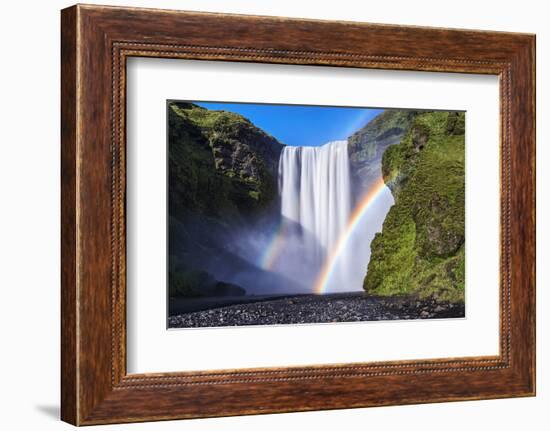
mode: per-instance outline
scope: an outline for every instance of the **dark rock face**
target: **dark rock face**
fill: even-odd
[[[415,153],[422,151],[427,143],[429,138],[429,130],[421,125],[416,125],[412,130],[412,148]]]
[[[246,292],[244,289],[234,284],[218,281],[205,271],[198,270],[176,271],[172,270],[169,274],[169,283],[170,289],[169,293],[171,297],[195,297],[214,296],[218,297],[229,296],[243,296]]]
[[[434,295],[441,300],[457,303],[464,303],[464,292],[465,192],[464,135],[465,114],[461,112],[424,112],[416,116],[408,132],[398,145],[388,146],[382,158],[382,171],[385,182],[392,191],[395,202],[385,219],[382,232],[376,235],[371,245],[371,257],[363,287],[369,294],[390,296],[395,295],[415,295],[422,298]]]
[[[465,135],[465,117],[462,113],[458,112],[454,112],[449,114],[446,127],[447,133],[451,135]]]
[[[410,127],[418,111],[413,111],[397,110],[387,109],[368,123],[368,124],[348,138],[349,145],[348,149],[350,160],[350,168],[354,189],[354,195],[359,196],[375,181],[379,178],[380,174],[381,159],[386,149],[391,146],[399,143]]]

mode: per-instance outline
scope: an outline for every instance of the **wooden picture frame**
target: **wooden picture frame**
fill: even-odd
[[[535,35],[386,25],[112,7],[78,5],[63,10],[61,23],[62,229],[61,419],[75,425],[82,425],[405,404],[527,396],[535,395]],[[361,68],[489,74],[500,76],[501,217],[500,284],[500,354],[496,356],[276,368],[145,374],[126,374],[125,154],[126,59],[132,56],[307,65],[325,65]]]

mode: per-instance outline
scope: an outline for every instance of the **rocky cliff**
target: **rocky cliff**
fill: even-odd
[[[278,161],[283,145],[274,138],[255,126],[247,118],[231,112],[209,110],[188,102],[169,102],[168,107],[168,159],[169,253],[169,284],[171,297],[180,296],[186,297],[240,295],[245,293],[246,280],[254,280],[263,275],[261,271],[234,253],[226,246],[233,236],[253,219],[276,202]],[[238,273],[244,284],[227,282],[234,279]]]
[[[382,232],[377,234],[371,244],[371,256],[364,284],[365,291],[370,294],[385,295],[412,294],[422,298],[432,296],[443,301],[464,302],[465,256],[464,252],[465,232],[465,143],[464,134],[465,114],[457,112],[424,112],[415,116],[407,133],[399,144],[387,147],[382,157],[382,170],[384,179],[394,195],[395,203],[386,216]]]
[[[372,184],[380,177],[381,163],[382,156],[387,148],[392,145],[399,143],[409,129],[418,112],[416,111],[397,110],[387,109],[372,120],[366,125],[348,138],[348,151],[350,158],[350,170],[355,190],[353,195],[360,196]]]
[[[252,124],[249,120],[235,113],[223,111],[211,111],[191,103],[181,102],[172,102],[168,104],[169,138],[169,198],[170,214],[177,217],[187,211],[211,217],[246,217],[249,213],[262,208],[271,203],[277,194],[277,169],[279,157],[283,145],[274,138]]]

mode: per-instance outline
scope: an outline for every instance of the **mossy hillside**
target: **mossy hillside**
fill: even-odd
[[[246,225],[252,215],[257,214],[274,203],[277,195],[277,164],[283,145],[241,116],[230,112],[208,110],[191,103],[179,102],[169,102],[168,107],[168,137],[170,241],[169,248],[171,263],[169,270],[170,296],[192,297],[210,295],[244,295],[244,289],[215,279],[205,266],[211,257],[224,255],[226,238],[238,228]],[[245,270],[243,262],[235,261],[234,266]]]
[[[178,102],[170,102],[169,107],[169,148],[170,196],[171,214],[178,216],[184,209],[218,218],[245,216],[272,203],[277,193],[277,169],[278,159],[283,146],[275,139],[256,127],[244,117],[234,113],[223,111],[211,111],[190,103]]]
[[[408,131],[418,111],[411,111],[387,109],[373,119],[366,125],[348,138],[348,149],[350,160],[350,166],[354,185],[357,189],[355,193],[360,195],[364,190],[368,190],[369,186],[380,177],[380,162],[386,148],[392,145],[398,144],[402,138]]]
[[[426,112],[416,116],[407,134],[398,145],[388,147],[382,158],[382,172],[386,183],[392,191],[395,201],[384,222],[382,232],[377,234],[371,244],[371,256],[364,284],[365,291],[370,294],[383,295],[413,294],[420,297],[435,296],[444,301],[464,302],[464,227],[465,219],[464,204],[465,194],[464,145],[464,113],[446,112]]]

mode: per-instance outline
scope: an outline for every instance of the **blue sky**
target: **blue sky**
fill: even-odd
[[[382,112],[382,109],[335,107],[331,107],[296,105],[284,105],[241,103],[193,102],[198,105],[213,110],[222,110],[231,111],[242,115],[250,120],[254,124],[287,145],[300,146],[318,146],[334,140],[343,140],[365,125],[373,118]]]

